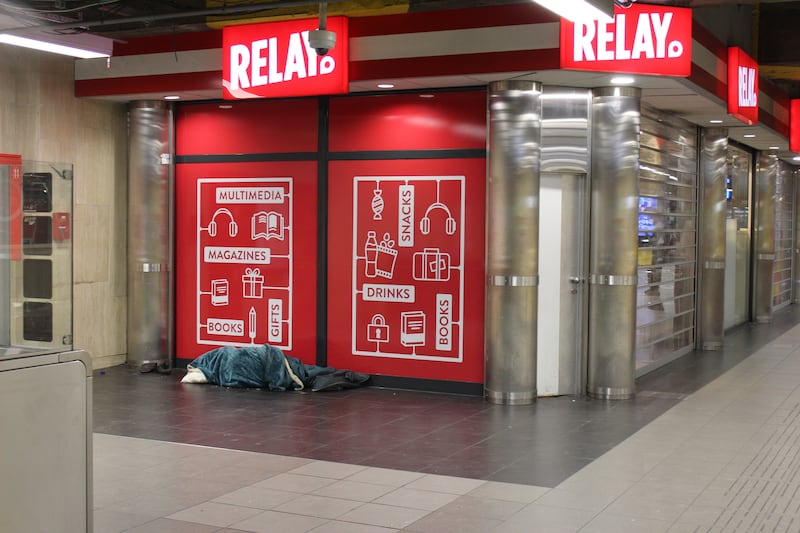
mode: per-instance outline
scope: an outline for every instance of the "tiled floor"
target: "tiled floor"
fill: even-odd
[[[95,532],[315,531],[332,532],[412,531],[416,532],[657,531],[796,531],[800,529],[800,330],[800,305],[777,313],[772,324],[740,327],[726,336],[725,351],[691,355],[637,382],[638,397],[632,402],[601,402],[571,398],[542,399],[533,406],[493,406],[477,398],[371,389],[337,393],[273,393],[177,384],[180,375],[142,375],[121,367],[95,373]]]

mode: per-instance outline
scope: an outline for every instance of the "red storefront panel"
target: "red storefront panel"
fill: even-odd
[[[482,91],[466,91],[462,92],[422,94],[393,94],[332,99],[330,105],[330,152],[344,152],[370,150],[417,150],[486,148],[486,93]]]
[[[22,189],[21,155],[0,154],[0,165],[8,165],[10,170],[9,177],[8,201],[9,217],[8,242],[9,250],[8,248],[9,259],[13,261],[20,261],[22,257]]]
[[[283,163],[178,164],[176,175],[176,297],[176,345],[178,358],[191,359],[217,346],[228,345],[271,344],[310,364],[316,363],[316,294],[317,164],[310,162],[281,162]]]
[[[304,152],[316,152],[318,137],[317,101],[313,99],[271,100],[239,102],[227,104],[204,104],[181,106],[176,113],[176,155],[277,153]]]
[[[328,358],[329,365],[376,374],[481,383],[483,372],[485,159],[467,159],[399,161],[344,161],[330,163]]]

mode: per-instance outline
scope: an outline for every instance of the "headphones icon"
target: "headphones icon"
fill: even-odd
[[[445,231],[447,235],[453,235],[456,231],[456,222],[447,206],[437,201],[429,206],[420,222],[420,230],[423,235],[426,235],[430,233],[430,213],[436,209],[441,209],[446,213],[447,217],[445,224]]]
[[[223,214],[227,215],[231,219],[228,228],[228,233],[230,237],[235,237],[238,232],[238,227],[235,221],[231,212],[226,208],[218,208],[215,212],[207,229],[210,237],[215,237],[217,233],[217,224],[215,220],[218,215]]]

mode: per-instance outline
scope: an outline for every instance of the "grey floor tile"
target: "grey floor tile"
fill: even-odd
[[[423,518],[406,527],[403,531],[408,531],[418,533],[435,533],[448,532],[471,533],[483,533],[491,531],[502,524],[502,520],[470,517],[441,511],[437,511],[431,513]]]
[[[250,507],[263,510],[268,510],[292,500],[297,497],[296,493],[252,486],[247,486],[232,492],[214,498],[213,502],[246,507]]]
[[[175,520],[191,522],[221,527],[226,527],[256,515],[262,512],[258,509],[217,503],[215,502],[206,502],[201,504],[170,515],[168,518]]]
[[[314,491],[313,495],[335,497],[364,502],[371,502],[396,489],[390,486],[346,480],[341,480]]]
[[[303,493],[307,493],[312,492],[326,486],[333,484],[337,480],[330,478],[324,478],[312,476],[285,473],[276,475],[255,484],[253,485],[260,488],[267,488],[292,492]]]
[[[628,516],[620,516],[609,513],[602,513],[580,529],[580,533],[664,533],[672,526],[672,522],[632,517]]]
[[[158,519],[128,530],[126,533],[214,533],[220,531],[217,526],[211,526],[203,524],[179,521],[163,518]]]
[[[395,533],[399,530],[380,527],[349,522],[331,521],[313,529],[311,533]]]
[[[375,503],[386,505],[431,511],[434,511],[443,507],[457,499],[459,495],[401,487],[375,500]]]
[[[392,529],[402,529],[417,521],[428,514],[430,511],[392,506],[371,503],[367,503],[339,517],[339,521],[352,522],[389,528]]]
[[[108,509],[100,509],[94,511],[93,520],[94,530],[99,533],[119,533],[152,521],[157,518],[156,516],[121,512]]]
[[[297,496],[293,499],[276,507],[276,511],[303,515],[329,519],[335,519],[362,505],[364,503],[353,500],[306,494]]]
[[[483,498],[524,503],[531,503],[548,493],[551,489],[545,487],[497,482],[487,482],[471,491],[467,495],[479,498]]]
[[[305,533],[328,522],[328,520],[316,517],[298,515],[273,511],[265,511],[252,517],[232,525],[231,528],[234,529],[258,533],[271,533],[275,532],[286,533]]]

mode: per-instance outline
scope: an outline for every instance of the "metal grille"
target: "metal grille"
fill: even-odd
[[[697,240],[697,129],[689,123],[644,107],[642,111],[640,149],[637,315],[636,360],[637,369],[660,365],[690,350],[695,342],[695,283]]]
[[[780,162],[776,183],[775,220],[774,231],[774,238],[775,260],[773,268],[772,287],[773,308],[777,309],[790,303],[792,295],[792,280],[793,207],[794,189],[793,173],[786,164]]]

